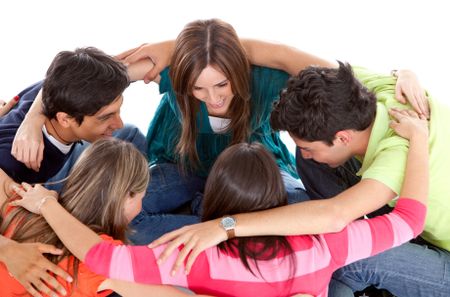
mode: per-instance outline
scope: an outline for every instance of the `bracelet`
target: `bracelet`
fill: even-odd
[[[40,202],[37,208],[37,213],[40,214],[41,214],[41,209],[45,202],[50,198],[50,199],[54,199],[56,201],[58,200],[53,196],[48,195],[48,196],[43,197]]]

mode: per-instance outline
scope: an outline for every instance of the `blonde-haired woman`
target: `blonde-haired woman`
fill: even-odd
[[[68,177],[63,187],[59,200],[63,207],[84,224],[102,236],[105,240],[119,242],[126,241],[127,226],[141,209],[141,202],[147,186],[149,177],[148,164],[146,158],[130,143],[111,138],[97,141],[83,153]],[[105,296],[111,293],[111,289],[118,289],[123,295],[128,295],[129,285],[116,282],[117,288],[112,285],[99,287],[106,279],[90,271],[84,264],[80,263],[63,244],[47,223],[41,216],[33,214],[20,207],[14,208],[7,205],[15,199],[11,189],[14,182],[0,169],[0,192],[1,216],[0,233],[18,242],[41,243],[55,246],[63,252],[59,255],[48,255],[49,259],[73,275],[73,282],[57,278],[65,291],[72,296]],[[0,263],[0,277],[1,281],[0,296],[28,296],[24,287],[8,273],[8,267]],[[162,287],[156,287],[152,289],[165,294],[181,294],[178,290]],[[35,288],[33,296],[38,296],[42,293],[51,295],[47,287]],[[46,199],[52,199],[49,195]]]

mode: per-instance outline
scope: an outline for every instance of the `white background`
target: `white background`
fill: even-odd
[[[51,61],[57,52],[83,46],[95,46],[110,54],[116,54],[146,42],[152,42],[175,38],[186,23],[195,19],[220,18],[232,24],[240,36],[282,42],[330,60],[337,59],[387,73],[392,69],[407,68],[414,70],[422,83],[434,96],[450,103],[446,90],[450,63],[447,57],[450,52],[450,16],[446,1],[363,0],[357,1],[343,0],[337,1],[271,0],[242,0],[210,1],[184,0],[148,1],[85,0],[69,1],[57,0],[25,1],[0,1],[0,98],[8,99],[30,84],[42,79]],[[124,121],[136,124],[144,133],[160,98],[156,86],[134,83],[125,93],[125,101],[122,111]]]

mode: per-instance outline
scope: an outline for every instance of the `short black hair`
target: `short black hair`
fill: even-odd
[[[101,108],[110,104],[129,86],[129,79],[126,68],[123,64],[112,57],[93,47],[87,47],[85,48],[78,48],[74,51],[63,51],[57,54],[47,71],[43,86],[43,112],[45,116],[51,119],[56,117],[56,112],[64,112],[75,119],[80,125],[86,115],[90,116],[98,112]]]
[[[281,91],[279,100],[275,102],[270,121],[273,129],[287,131],[294,136],[305,141],[322,141],[331,146],[338,131],[349,129],[361,131],[369,127],[375,119],[376,111],[376,96],[362,85],[354,75],[351,66],[338,61],[340,68],[309,67],[289,79],[286,88]]]

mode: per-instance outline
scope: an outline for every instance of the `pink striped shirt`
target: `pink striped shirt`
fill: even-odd
[[[249,262],[255,274],[245,269],[239,258],[220,251],[215,247],[208,249],[200,254],[192,268],[190,274],[186,276],[181,269],[174,277],[170,276],[170,272],[179,250],[160,266],[156,265],[156,259],[164,249],[164,245],[153,250],[143,246],[115,246],[108,242],[99,243],[86,254],[85,264],[95,272],[111,278],[150,284],[169,284],[187,287],[197,293],[208,294],[216,296],[289,296],[299,293],[307,293],[316,296],[327,296],[328,284],[332,274],[335,270],[347,264],[376,254],[406,242],[419,234],[423,229],[426,212],[425,205],[412,199],[400,198],[395,208],[391,213],[370,219],[354,221],[340,232],[313,236],[309,235],[291,236],[287,237],[293,249],[296,262],[295,273],[290,268],[289,258],[282,253],[277,258],[267,261],[259,261],[258,266],[263,277],[253,268],[251,260]]]

